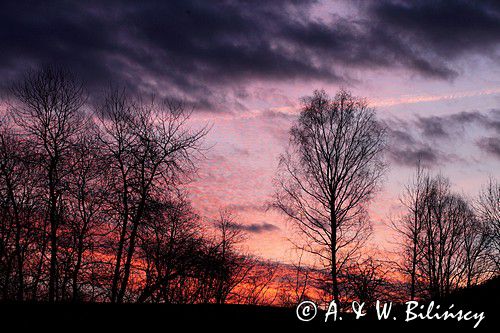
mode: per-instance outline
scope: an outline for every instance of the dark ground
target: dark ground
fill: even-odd
[[[416,320],[406,323],[404,308],[395,308],[391,315],[397,316],[398,320],[377,320],[373,317],[354,320],[346,315],[342,315],[344,320],[333,322],[332,317],[324,324],[324,313],[318,313],[315,319],[309,322],[301,322],[296,318],[295,309],[238,305],[155,305],[151,304],[141,305],[128,304],[124,305],[96,304],[2,304],[0,308],[0,332],[16,332],[20,329],[34,331],[44,330],[62,332],[72,332],[77,330],[116,332],[181,332],[185,329],[194,328],[198,331],[212,330],[237,332],[244,328],[257,332],[270,330],[280,332],[294,331],[298,329],[303,332],[329,331],[360,332],[385,330],[399,332],[413,329],[451,332],[458,328],[467,331],[472,330],[475,321],[435,320]],[[458,292],[447,300],[437,301],[445,310],[444,304],[455,303],[455,308],[480,312],[485,311],[485,318],[476,330],[495,332],[499,331],[500,316],[498,303],[500,280],[497,279],[481,286]]]

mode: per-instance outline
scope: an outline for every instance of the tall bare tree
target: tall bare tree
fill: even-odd
[[[37,185],[36,175],[39,170],[31,161],[30,157],[32,150],[19,136],[12,128],[9,119],[5,118],[0,121],[0,258],[0,270],[2,274],[0,285],[2,291],[3,299],[10,299],[14,298],[18,301],[24,301],[26,285],[30,279],[28,268],[28,262],[31,257],[31,250],[35,247],[34,240],[37,215],[36,210],[38,202],[34,189]]]
[[[392,223],[392,228],[398,232],[398,241],[401,246],[402,254],[402,262],[398,264],[399,270],[410,279],[410,300],[415,300],[418,278],[418,267],[421,256],[422,249],[419,245],[419,241],[424,225],[426,202],[430,189],[430,177],[426,171],[424,171],[419,162],[416,172],[412,179],[405,187],[399,201],[406,211],[399,221]]]
[[[385,143],[385,128],[377,121],[375,113],[363,99],[356,98],[346,91],[340,91],[332,98],[328,97],[324,91],[316,91],[313,96],[304,99],[304,103],[299,119],[290,131],[290,143],[288,151],[281,156],[279,170],[276,182],[275,206],[293,222],[308,240],[314,244],[311,251],[319,257],[329,269],[332,282],[331,294],[338,303],[339,298],[338,275],[349,258],[356,254],[371,230],[367,215],[367,206],[378,188],[385,169],[383,154]]]
[[[201,141],[208,131],[207,126],[193,131],[187,125],[191,112],[185,109],[182,104],[167,102],[163,103],[147,102],[127,96],[124,91],[112,91],[107,96],[99,111],[100,137],[110,170],[113,174],[111,187],[113,191],[114,199],[113,205],[116,213],[119,232],[111,294],[111,302],[122,302],[126,293],[131,271],[139,227],[144,221],[148,211],[148,206],[157,194],[175,188],[178,183],[183,181],[195,168],[196,155],[202,151]]]
[[[441,175],[432,176],[418,166],[414,178],[406,187],[401,199],[405,212],[401,219],[393,224],[400,236],[401,258],[400,271],[410,278],[410,298],[426,296],[433,298],[439,298],[447,295],[458,287],[468,287],[485,279],[488,271],[486,258],[489,241],[489,234],[485,223],[477,217],[471,205],[465,197],[452,192],[449,180]]]
[[[463,243],[465,226],[472,217],[470,206],[461,196],[451,193],[449,180],[439,174],[431,179],[430,191],[426,200],[424,224],[419,243],[422,248],[422,259],[420,263],[421,274],[428,286],[428,292],[431,298],[439,298],[447,295],[459,286],[463,280],[465,260]]]
[[[106,160],[102,157],[94,126],[90,122],[86,131],[79,136],[75,143],[73,158],[70,163],[71,173],[68,180],[67,221],[66,226],[67,230],[68,272],[69,276],[66,278],[70,281],[71,297],[74,302],[82,299],[82,287],[89,282],[86,276],[92,268],[88,267],[97,261],[93,253],[100,248],[98,243],[106,220],[105,207],[108,190],[106,181],[108,173]]]
[[[82,108],[86,100],[85,94],[82,86],[70,72],[60,69],[49,67],[38,71],[28,73],[23,81],[13,86],[12,91],[13,95],[16,99],[12,109],[12,113],[14,120],[39,157],[38,161],[42,166],[47,209],[47,216],[49,223],[50,255],[50,261],[48,291],[48,300],[52,302],[57,299],[58,266],[58,231],[62,221],[61,212],[65,182],[68,173],[67,166],[67,161],[70,157],[74,138],[81,132],[83,123]]]
[[[479,283],[490,277],[491,265],[488,255],[488,251],[490,243],[490,235],[487,223],[476,216],[476,215],[470,206],[469,209],[465,211],[463,231],[463,244],[466,286],[466,288]]]

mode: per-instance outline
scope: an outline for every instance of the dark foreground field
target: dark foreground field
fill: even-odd
[[[408,323],[404,321],[405,317],[404,308],[395,308],[392,313],[398,320],[377,320],[373,317],[355,320],[347,315],[343,315],[343,320],[334,322],[330,320],[324,324],[324,313],[318,313],[315,319],[309,322],[301,322],[296,318],[295,309],[238,305],[164,305],[150,304],[138,305],[130,304],[122,305],[98,304],[2,304],[0,315],[1,324],[0,332],[13,332],[19,329],[28,329],[33,332],[46,329],[59,332],[72,332],[76,330],[120,332],[178,332],[185,328],[197,328],[199,332],[211,329],[234,332],[244,328],[249,328],[256,332],[274,330],[282,332],[299,329],[304,332],[327,331],[359,332],[384,330],[389,331],[400,331],[413,328],[439,330],[447,332],[457,329],[472,330],[474,321],[415,320]],[[498,331],[500,314],[498,311],[499,279],[481,286],[459,292],[440,304],[455,304],[455,308],[480,312],[485,311],[485,318],[477,329],[494,332]]]

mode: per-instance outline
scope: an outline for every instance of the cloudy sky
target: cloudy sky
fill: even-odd
[[[206,143],[213,146],[200,168],[200,178],[190,186],[194,205],[203,216],[211,217],[219,207],[230,207],[236,211],[249,234],[248,251],[273,259],[288,260],[290,230],[278,213],[264,210],[273,193],[272,182],[279,155],[286,145],[288,130],[300,110],[300,98],[311,94],[314,89],[324,89],[332,95],[342,86],[358,96],[365,97],[389,126],[392,140],[387,158],[391,166],[383,190],[372,205],[371,214],[375,227],[373,246],[390,249],[390,234],[383,222],[398,212],[398,195],[419,158],[433,170],[450,177],[456,191],[473,197],[490,176],[500,178],[500,4],[495,1],[242,1],[52,1],[48,4],[28,1],[2,1],[0,5],[0,95],[8,95],[6,88],[29,68],[52,64],[68,67],[82,78],[94,96],[111,83],[124,85],[133,92],[183,100],[194,108],[193,125],[208,123],[213,127]]]

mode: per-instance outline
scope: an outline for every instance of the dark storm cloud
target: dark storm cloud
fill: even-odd
[[[267,223],[268,222],[263,222],[261,223],[256,223],[248,224],[242,225],[244,224],[239,224],[235,226],[237,229],[245,231],[251,233],[257,233],[257,234],[265,232],[279,230],[279,227],[278,227],[273,224]]]
[[[404,131],[399,129],[393,129],[390,129],[389,133],[393,140],[399,144],[403,144],[412,145],[416,143],[415,139],[413,137],[408,131]]]
[[[99,86],[111,81],[129,85],[132,89],[148,91],[168,91],[194,98],[206,107],[227,102],[225,92],[215,88],[254,78],[275,79],[312,78],[330,80],[338,79],[329,63],[316,63],[304,54],[306,46],[288,41],[283,32],[290,26],[293,12],[299,12],[307,17],[311,2],[299,3],[280,1],[243,2],[223,1],[216,2],[196,1],[134,2],[130,1],[88,2],[76,2],[24,3],[17,1],[2,4],[0,10],[0,34],[2,42],[2,51],[0,55],[0,72],[4,77],[14,79],[25,67],[53,63],[66,66],[77,72],[91,86]]]
[[[417,126],[422,130],[422,134],[427,137],[447,137],[448,133],[444,130],[442,118],[434,116],[430,117],[419,117],[417,122]]]
[[[402,120],[390,120],[385,123],[388,133],[389,141],[388,152],[388,156],[391,161],[397,165],[413,167],[419,162],[426,166],[431,167],[438,164],[444,159],[441,153],[424,142],[417,136],[413,135],[411,130],[412,124]]]
[[[416,116],[414,120],[392,120],[386,122],[390,140],[388,155],[391,160],[396,164],[404,166],[415,166],[419,160],[422,164],[430,167],[457,160],[457,155],[446,153],[445,147],[451,137],[458,140],[463,137],[465,129],[475,126],[482,132],[488,132],[495,135],[481,138],[475,143],[481,150],[496,157],[500,157],[500,113],[497,109],[485,112],[473,111],[466,111],[440,116]]]
[[[402,68],[431,78],[448,79],[457,75],[457,68],[449,62],[472,52],[489,55],[495,50],[500,39],[498,11],[492,2],[424,2],[414,3],[382,1],[366,5],[360,3],[358,16],[352,20],[329,13],[329,7],[320,7],[325,16],[320,20],[312,14],[316,1],[207,1],[186,0],[182,1],[84,1],[53,1],[46,3],[39,2],[3,1],[0,6],[0,73],[4,87],[29,67],[35,67],[45,64],[57,64],[70,68],[83,78],[91,90],[113,82],[125,85],[136,91],[154,92],[186,99],[198,107],[217,110],[222,106],[244,109],[243,105],[235,101],[242,98],[240,86],[256,80],[303,80],[314,79],[329,82],[349,79],[347,71],[377,68],[389,69]]]
[[[483,130],[493,132],[493,136],[485,137],[482,138],[476,142],[476,145],[484,152],[491,155],[495,158],[500,158],[500,110],[495,110],[495,109],[483,114],[478,112],[457,114],[458,118],[457,117],[453,118],[454,120],[461,119],[463,126],[474,124],[480,125]],[[460,115],[463,115],[466,114],[465,117]]]
[[[386,127],[388,131],[389,142],[388,151],[388,157],[395,164],[403,166],[414,167],[419,162],[423,165],[430,167],[437,165],[446,160],[446,158],[442,153],[425,142],[420,135],[412,133],[411,128],[414,127],[414,124],[401,120],[392,120],[386,122]]]
[[[497,158],[500,158],[500,138],[498,137],[487,137],[480,139],[477,143],[477,144],[481,150],[492,155]]]
[[[488,116],[483,114],[478,111],[461,111],[463,112],[456,113],[449,116],[449,118],[451,121],[461,125],[464,125],[474,123],[483,123],[483,124],[488,121]]]
[[[420,116],[414,121],[414,125],[417,127],[424,137],[429,138],[443,139],[448,137],[453,134],[461,134],[464,128],[467,126],[477,125],[486,129],[496,129],[498,123],[500,123],[500,113],[497,117],[494,110],[489,112],[467,111],[441,116],[430,116],[424,117]]]
[[[494,109],[489,112],[489,118],[486,123],[488,127],[494,130],[500,135],[500,110],[498,109]]]
[[[420,163],[424,166],[429,167],[435,166],[444,160],[441,153],[435,149],[425,145],[421,145],[418,147],[402,147],[394,148],[389,151],[389,155],[393,162],[403,166],[414,167]]]
[[[418,48],[427,48],[438,57],[455,59],[467,53],[475,52],[483,54],[488,53],[493,54],[496,50],[499,42],[500,30],[500,3],[496,1],[460,1],[440,0],[418,1],[398,1],[392,0],[373,2],[369,9],[371,16],[386,25],[388,29],[395,31],[411,41]]]

